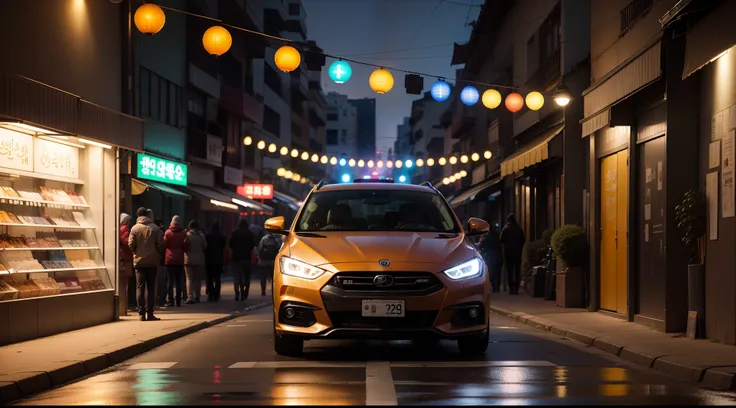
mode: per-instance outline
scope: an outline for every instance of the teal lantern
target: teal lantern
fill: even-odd
[[[350,65],[346,62],[341,60],[337,60],[330,65],[328,72],[329,77],[337,84],[341,84],[347,82],[350,78],[352,74],[352,69]]]

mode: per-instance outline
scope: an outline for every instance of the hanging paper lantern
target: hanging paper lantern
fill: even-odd
[[[455,176],[453,175],[449,177],[449,181],[452,183],[453,183],[457,180]]]
[[[288,170],[284,173],[284,177],[289,179],[292,178],[293,174],[293,172],[289,170]]]
[[[386,167],[389,168],[393,168],[393,164],[395,164],[391,161],[389,159],[386,163]]]
[[[379,94],[384,94],[388,92],[393,88],[394,84],[394,80],[392,74],[388,71],[382,68],[378,68],[372,73],[369,78],[369,84],[372,90]]]
[[[299,152],[298,149],[292,149],[291,153],[291,157],[296,158],[299,156]]]
[[[480,96],[478,91],[475,87],[471,86],[467,86],[460,92],[460,98],[463,103],[468,106],[474,106],[478,101]]]
[[[476,162],[480,159],[480,155],[477,153],[473,153],[471,156],[471,160]]]
[[[162,9],[156,5],[151,3],[147,3],[140,6],[136,11],[134,17],[134,23],[137,29],[142,33],[148,35],[153,35],[159,32],[163,27],[165,25],[166,17]]]
[[[438,164],[441,166],[444,166],[447,162],[445,158],[444,157],[440,157],[438,160]]]
[[[260,150],[262,150],[266,148],[266,144],[264,140],[263,142],[262,140],[257,143],[257,148]]]
[[[252,137],[250,136],[246,136],[244,139],[244,145],[248,146],[252,145],[253,141]]]
[[[228,51],[232,45],[232,37],[228,30],[220,26],[212,26],[204,34],[202,40],[204,47],[210,55],[216,56],[220,56]]]
[[[356,164],[356,163],[355,159],[351,158],[350,160],[349,158],[348,164],[350,167],[354,167]]]
[[[327,156],[325,155],[323,155],[320,159],[320,163],[323,164],[327,164],[329,160]]]
[[[450,183],[450,179],[446,177],[445,177],[442,182],[443,182],[444,185],[449,185]]]
[[[505,105],[508,110],[514,113],[522,109],[524,102],[523,97],[519,94],[514,92],[508,95],[505,100]]]
[[[427,166],[430,167],[434,166],[435,162],[436,161],[432,158],[428,158],[426,162]]]
[[[280,154],[283,156],[287,155],[289,153],[289,149],[285,146],[282,146],[280,150]]]
[[[526,99],[526,103],[527,107],[531,110],[536,111],[542,108],[544,104],[544,96],[538,92],[534,91],[527,94]]]
[[[422,158],[418,158],[416,161],[416,166],[418,167],[422,167],[424,164],[424,162]]]
[[[404,165],[403,164],[401,160],[396,160],[394,165],[395,165],[396,168],[400,168]]]
[[[460,176],[464,178],[464,176],[465,178],[468,174],[466,170],[461,170],[460,172]]]
[[[367,165],[368,168],[373,168],[375,163],[374,164],[373,160],[368,160]]]
[[[451,158],[450,156],[449,162],[451,165],[455,165],[456,164],[458,159],[456,158],[458,157],[453,156]]]
[[[461,163],[467,163],[469,159],[467,155],[462,155],[460,158]]]
[[[271,153],[275,153],[277,150],[277,145],[272,143],[272,144],[269,145],[268,150]]]
[[[487,89],[483,94],[482,98],[482,102],[485,107],[489,109],[494,109],[498,107],[502,101],[502,96],[497,90],[493,89]]]
[[[333,157],[330,158],[330,164],[334,166],[334,164],[335,166],[338,162],[337,158],[333,156]]]
[[[301,159],[305,161],[309,159],[309,153],[305,151],[301,153]]]
[[[291,46],[281,46],[276,52],[274,57],[274,61],[277,67],[281,70],[285,72],[289,72],[293,71],[298,68],[301,62],[301,58],[300,54],[298,50]]]
[[[366,165],[365,164],[364,160],[360,159],[357,164],[358,166],[358,167],[362,168]]]
[[[352,68],[346,61],[339,60],[332,63],[329,68],[328,72],[329,78],[335,82],[335,83],[340,84],[347,82],[351,78],[352,72]]]
[[[492,157],[492,153],[489,151],[485,151],[484,154],[484,158],[486,159],[490,159]]]
[[[319,155],[317,155],[316,153],[311,156],[311,161],[315,163],[319,161]]]
[[[438,102],[443,102],[448,99],[451,93],[451,89],[449,84],[443,80],[438,80],[431,88],[430,92],[432,97]]]
[[[383,168],[384,163],[382,162],[384,161],[379,160],[378,162],[377,160],[376,166],[379,168]]]
[[[283,177],[286,172],[287,171],[283,168],[279,168],[277,171],[277,176],[282,177]]]

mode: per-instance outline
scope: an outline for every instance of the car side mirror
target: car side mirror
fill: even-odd
[[[474,236],[475,235],[481,235],[486,233],[489,231],[490,227],[489,223],[484,220],[477,218],[473,217],[468,220],[468,235]]]
[[[286,222],[284,216],[278,216],[269,219],[265,221],[264,226],[268,232],[280,234],[284,235],[288,235],[288,231],[286,228]]]

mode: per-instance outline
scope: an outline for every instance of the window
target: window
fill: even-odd
[[[338,120],[338,116],[337,113],[328,113],[327,116],[327,121],[336,121]]]
[[[281,94],[282,90],[281,79],[280,75],[267,63],[264,63],[264,81],[268,87],[278,94]]]
[[[338,137],[337,130],[331,129],[326,131],[326,144],[329,145],[337,145],[338,143]]]
[[[642,17],[648,13],[653,4],[654,0],[632,0],[620,13],[620,36],[624,36],[639,20]]]
[[[147,117],[178,128],[184,127],[184,100],[183,89],[179,86],[151,71],[141,66],[140,71],[140,94],[139,112],[141,116]]]
[[[460,230],[447,204],[439,194],[412,191],[392,190],[345,190],[337,191],[318,192],[311,195],[304,207],[296,226],[296,232],[315,231],[390,231],[459,233]]]
[[[275,111],[268,106],[264,106],[264,110],[263,129],[269,132],[276,137],[280,137],[280,115]]]
[[[300,4],[296,3],[293,3],[289,4],[289,14],[293,16],[296,16],[300,14]]]

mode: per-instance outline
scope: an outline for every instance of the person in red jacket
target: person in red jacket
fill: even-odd
[[[126,213],[120,214],[119,235],[120,242],[119,249],[119,255],[120,269],[119,273],[120,281],[120,301],[128,303],[128,309],[135,310],[137,309],[135,297],[135,287],[133,284],[133,290],[129,289],[129,283],[133,274],[133,253],[128,245],[128,241],[130,233],[132,217]],[[135,280],[131,281],[135,284]]]
[[[164,241],[165,253],[164,264],[166,268],[168,277],[167,298],[167,306],[174,306],[174,301],[177,307],[181,306],[182,293],[184,288],[184,260],[186,232],[182,227],[181,217],[175,215],[172,219],[169,227],[164,234]],[[174,295],[174,285],[176,292],[175,297]]]

